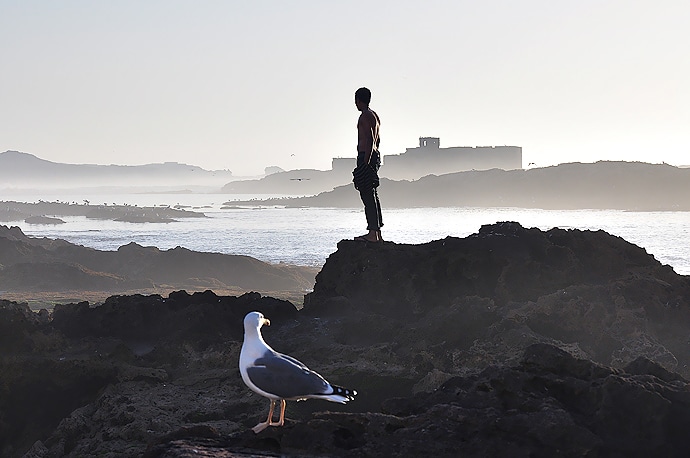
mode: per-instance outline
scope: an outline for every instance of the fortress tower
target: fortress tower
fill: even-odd
[[[486,170],[494,168],[509,170],[522,168],[522,148],[517,146],[498,146],[458,147],[440,148],[440,137],[419,137],[419,147],[405,149],[405,153],[397,155],[388,155],[384,156],[380,175],[389,178],[397,180],[402,179],[413,180],[429,174],[439,175],[463,171],[476,170]]]
[[[422,148],[430,148],[439,149],[440,147],[440,138],[434,137],[420,137],[419,140],[419,147]]]

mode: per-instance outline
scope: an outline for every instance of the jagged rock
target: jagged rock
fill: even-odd
[[[527,229],[516,223],[505,222],[481,227],[479,233],[462,239],[451,237],[421,245],[405,245],[390,243],[361,245],[356,242],[344,240],[339,243],[337,252],[331,255],[318,276],[314,291],[305,297],[305,309],[312,303],[319,303],[329,298],[340,296],[359,301],[364,301],[377,312],[419,313],[459,297],[477,296],[490,298],[500,305],[510,302],[534,300],[547,294],[578,284],[596,285],[637,274],[652,273],[662,278],[673,277],[672,268],[661,265],[643,249],[601,231],[597,232],[555,229],[545,232],[535,228]]]
[[[78,304],[56,305],[53,314],[52,327],[68,337],[81,338],[92,336],[116,338],[124,342],[175,342],[186,341],[199,345],[204,341],[219,342],[224,337],[241,342],[243,330],[241,323],[245,314],[257,308],[264,310],[280,319],[287,319],[296,315],[296,309],[291,303],[263,296],[257,293],[248,293],[239,297],[226,297],[218,296],[211,291],[189,294],[184,291],[171,293],[167,298],[156,295],[113,296],[97,307],[91,307],[87,301]]]
[[[12,302],[0,299],[0,354],[10,354],[14,352],[30,350],[33,346],[30,340],[30,334],[39,328],[43,321],[41,317],[37,314],[32,312],[28,305],[24,303],[19,304]]]

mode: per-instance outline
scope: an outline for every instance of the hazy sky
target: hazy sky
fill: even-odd
[[[442,146],[522,145],[524,162],[541,166],[573,161],[590,162],[602,159],[690,164],[690,0],[580,0],[318,1],[42,0],[0,0],[0,151],[19,150],[59,163],[138,164],[169,161],[183,162],[211,169],[231,169],[236,175],[262,173],[265,167],[330,169],[331,157],[355,157],[357,113],[352,93],[363,84],[373,90],[372,106],[382,118],[382,154],[398,154],[418,144],[419,136],[440,136]]]

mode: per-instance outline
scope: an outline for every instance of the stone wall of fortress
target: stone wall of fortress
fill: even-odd
[[[495,168],[507,170],[522,169],[522,148],[517,146],[456,147],[440,148],[434,145],[414,148],[408,148],[405,153],[397,155],[384,155],[380,175],[392,179],[416,179],[429,174],[439,175],[462,171],[477,170],[486,170]]]
[[[439,175],[463,171],[478,170],[487,170],[495,168],[506,170],[522,169],[522,147],[516,146],[499,146],[457,147],[441,148],[439,138],[433,137],[420,137],[419,142],[419,147],[407,148],[404,154],[392,155],[384,155],[382,159],[382,167],[378,175],[395,180],[405,179],[410,181],[430,174]],[[332,164],[332,170],[336,172],[350,173],[356,165],[356,158],[334,158]]]

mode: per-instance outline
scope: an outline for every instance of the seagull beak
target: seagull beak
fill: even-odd
[[[265,325],[270,326],[270,320],[269,320],[265,318],[263,318],[262,321],[262,325]]]

